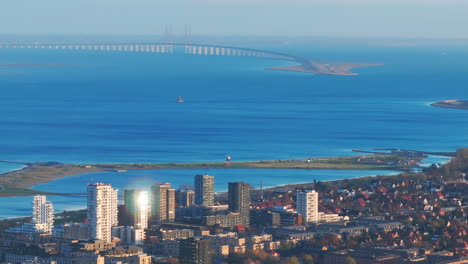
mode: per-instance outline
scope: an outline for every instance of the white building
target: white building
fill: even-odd
[[[110,242],[112,238],[111,228],[118,224],[117,216],[118,190],[113,188],[110,184],[97,183],[95,184],[88,184],[87,191],[87,215],[89,227],[90,238]]]
[[[112,237],[116,237],[120,239],[124,244],[133,245],[143,245],[145,237],[145,231],[142,229],[136,229],[132,226],[114,226],[116,227],[112,227]]]
[[[33,201],[33,222],[35,225],[36,233],[51,233],[52,231],[54,220],[54,213],[53,204],[46,200],[46,195],[35,195]]]
[[[8,229],[4,231],[8,233],[23,234],[34,234],[36,231],[36,225],[33,223],[24,223],[23,225],[15,227],[8,228]]]
[[[52,230],[54,222],[54,215],[53,204],[46,200],[46,195],[35,195],[33,199],[33,218],[31,223],[26,223],[19,227],[14,227],[10,228],[5,232],[22,234],[45,233],[52,233]]]
[[[297,205],[296,209],[298,213],[302,215],[306,224],[316,223],[319,221],[318,206],[318,194],[319,193],[314,190],[308,190],[304,192],[298,192],[297,195]]]

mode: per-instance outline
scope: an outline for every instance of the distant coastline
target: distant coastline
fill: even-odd
[[[375,66],[381,66],[384,64],[376,63],[363,63],[341,62],[320,62],[309,60],[305,60],[303,61],[297,60],[302,63],[300,65],[281,67],[277,67],[267,68],[267,70],[284,71],[291,71],[307,73],[326,75],[333,75],[350,76],[357,75],[359,74],[349,71],[355,68]]]
[[[466,100],[442,100],[444,101],[440,101],[430,104],[431,106],[438,107],[448,108],[459,109],[468,110],[468,101]]]

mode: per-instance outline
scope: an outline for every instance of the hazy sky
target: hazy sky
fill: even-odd
[[[157,34],[163,34],[165,24],[172,24],[175,33],[183,35],[185,23],[192,24],[194,34],[212,35],[323,36],[392,37],[458,38],[468,38],[468,0],[168,0],[164,1],[158,0],[0,0],[0,34]]]

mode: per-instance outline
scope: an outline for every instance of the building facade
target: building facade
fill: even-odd
[[[145,231],[142,229],[137,229],[132,226],[114,226],[116,227],[112,227],[112,237],[116,237],[120,239],[122,243],[129,245],[143,245],[145,238]]]
[[[132,224],[135,229],[140,229],[144,230],[148,228],[148,223],[150,210],[149,199],[149,195],[147,191],[135,189],[136,190],[125,190],[124,196],[124,200],[125,206],[129,214],[131,214]]]
[[[303,216],[305,224],[308,225],[308,224],[317,223],[319,220],[318,207],[318,194],[319,193],[314,190],[305,190],[307,191],[297,193],[297,213],[301,214]]]
[[[53,234],[51,234],[55,237],[60,237],[65,239],[78,240],[85,240],[89,239],[89,228],[87,223],[65,223],[67,224],[62,224],[54,227],[53,230]]]
[[[228,197],[229,211],[239,213],[242,219],[242,226],[248,227],[250,223],[250,185],[246,183],[240,182],[229,182],[228,185]]]
[[[205,239],[198,237],[194,237],[182,240],[181,240],[179,244],[180,252],[180,258],[179,256],[180,263],[189,264],[209,264],[213,263],[212,260],[211,243],[211,239]]]
[[[238,225],[243,225],[245,222],[244,216],[243,218],[240,213],[234,212],[232,212],[225,215],[214,215],[204,216],[203,219],[202,223],[207,226],[213,226],[217,225],[221,227],[227,227],[232,228]]]
[[[151,192],[151,206],[152,218],[154,223],[159,224],[166,222],[173,222],[175,219],[175,190],[171,188],[170,183],[163,183],[159,184],[152,185]]]
[[[35,233],[51,233],[52,231],[54,220],[54,213],[53,204],[46,200],[46,195],[35,195],[33,199],[33,217],[32,221],[35,225]]]
[[[196,175],[195,178],[194,182],[195,188],[195,204],[198,205],[206,206],[210,206],[214,205],[214,176],[204,175]]]
[[[188,207],[194,205],[195,203],[195,192],[191,190],[179,190],[177,194],[178,207],[179,206],[184,207]]]
[[[110,184],[97,183],[95,184],[88,184],[87,191],[87,215],[89,226],[89,238],[92,239],[102,240],[107,242],[111,242],[112,236],[111,229],[118,224],[117,217],[118,189],[113,189]]]

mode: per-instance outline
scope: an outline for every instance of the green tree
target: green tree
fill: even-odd
[[[293,256],[294,257],[287,258],[286,263],[289,264],[300,264],[300,263],[297,257]]]
[[[359,242],[355,239],[350,239],[346,241],[346,248],[355,248],[359,246]]]
[[[302,263],[305,264],[314,264],[314,259],[312,255],[306,254],[302,256]]]
[[[352,257],[351,256],[347,256],[349,257],[346,257],[345,262],[347,264],[357,264],[356,260]]]

